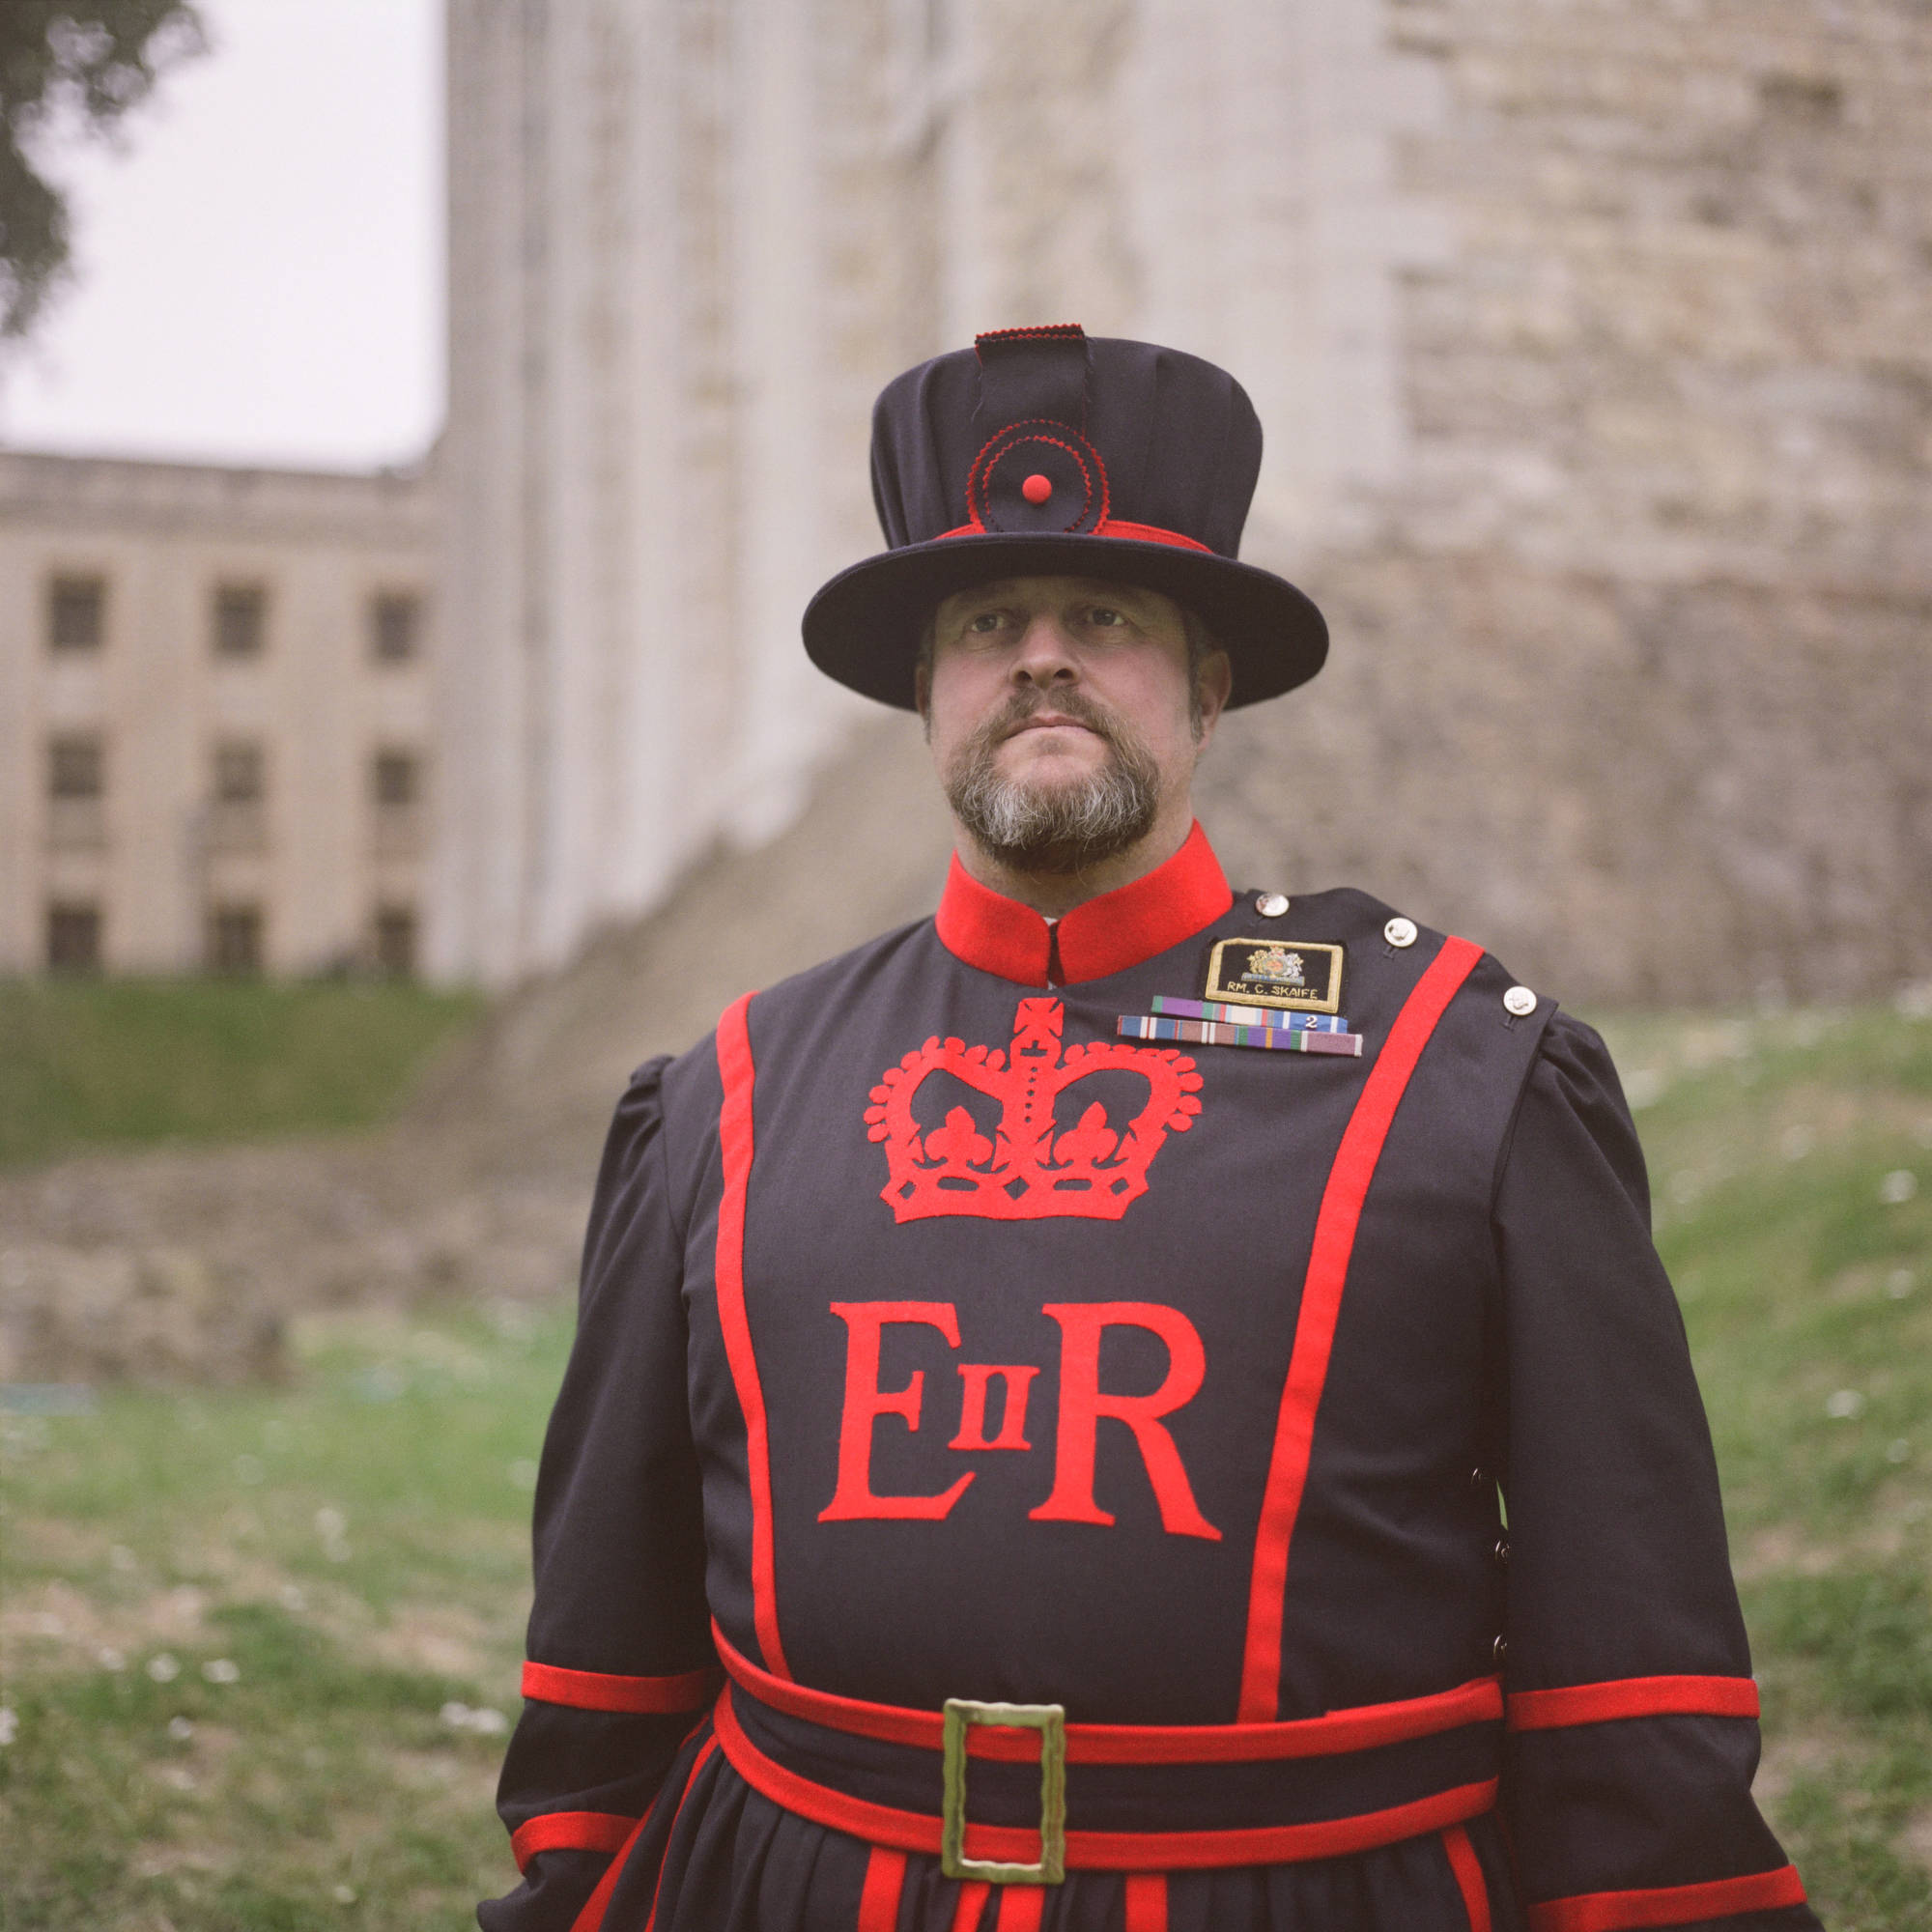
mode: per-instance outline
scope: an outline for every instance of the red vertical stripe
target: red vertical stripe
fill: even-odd
[[[1444,944],[1404,1005],[1364,1085],[1327,1180],[1318,1217],[1257,1530],[1237,1722],[1272,1722],[1278,1715],[1281,1639],[1289,1553],[1306,1478],[1316,1422],[1360,1213],[1390,1125],[1416,1065],[1445,1009],[1482,955],[1481,948],[1452,936]]]
[[[1487,1883],[1475,1851],[1463,1827],[1457,1826],[1446,1829],[1440,1836],[1463,1899],[1471,1932],[1492,1932]]]
[[[645,1815],[639,1820],[573,1923],[572,1932],[600,1932],[612,1894],[638,1837],[649,1820],[651,1813],[647,1808]],[[707,1739],[695,1757],[672,1819],[671,1832],[667,1838],[667,1852],[694,1782],[717,1744],[715,1736]],[[657,1893],[654,1888],[652,1910],[644,1931],[651,1932],[655,1921]],[[660,1866],[659,1885],[663,1881]]]
[[[874,1846],[870,1850],[856,1925],[856,1932],[895,1932],[905,1873],[906,1858],[904,1853]]]
[[[778,1678],[792,1677],[781,1644],[776,1600],[772,1512],[766,1414],[746,1310],[743,1261],[747,1197],[754,1145],[753,1099],[755,1072],[749,1037],[747,993],[722,1015],[717,1032],[717,1049],[724,1093],[719,1119],[724,1187],[718,1213],[715,1270],[718,1315],[732,1378],[745,1420],[752,1527],[752,1577],[754,1626],[765,1667]]]
[[[1002,1887],[996,1932],[1039,1932],[1045,1900],[1045,1889],[1036,1885],[1013,1885]]]
[[[1124,1932],[1168,1932],[1167,1878],[1164,1873],[1127,1875],[1124,1886]]]
[[[952,1932],[980,1932],[980,1915],[985,1911],[985,1899],[993,1888],[982,1878],[969,1878],[960,1888],[960,1894],[952,1906]]]
[[[967,1881],[961,1885],[950,1932],[978,1932],[991,1888],[988,1883],[981,1881]]]

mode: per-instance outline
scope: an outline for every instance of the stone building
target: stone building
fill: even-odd
[[[1053,319],[1165,340],[1224,361],[1251,387],[1271,440],[1245,554],[1306,581],[1335,621],[1332,668],[1306,695],[1236,721],[1212,765],[1207,815],[1244,875],[1293,890],[1350,878],[1493,943],[1519,970],[1592,997],[1840,996],[1932,966],[1932,789],[1921,749],[1932,605],[1931,13],[1906,0],[449,0],[452,368],[440,762],[448,817],[437,846],[430,929],[435,968],[499,983],[565,959],[595,926],[639,912],[717,838],[757,839],[782,819],[859,713],[804,666],[796,618],[819,580],[876,545],[863,464],[868,399],[898,367],[982,328]]]
[[[429,677],[436,554],[428,481],[422,474],[359,476],[0,453],[0,973],[43,970],[310,972],[339,966],[412,971],[420,949],[433,740]]]

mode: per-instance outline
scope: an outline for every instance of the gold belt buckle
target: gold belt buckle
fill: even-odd
[[[1065,1753],[1064,1706],[951,1699],[945,1702],[943,1732],[943,1794],[941,1865],[945,1877],[1001,1884],[1058,1885],[1064,1883],[1065,1864]],[[1037,1729],[1041,1734],[1041,1854],[1038,1863],[1007,1863],[964,1857],[968,1727],[977,1725]]]

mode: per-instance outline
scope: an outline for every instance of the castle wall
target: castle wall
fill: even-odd
[[[1912,722],[1925,713],[1932,390],[1924,108],[1932,98],[1932,15],[1889,0],[1230,0],[1211,9],[1164,0],[451,0],[454,198],[450,604],[462,611],[444,711],[455,812],[439,895],[438,963],[497,982],[564,959],[596,925],[642,911],[715,839],[768,837],[860,713],[805,665],[796,619],[817,582],[876,546],[863,459],[870,395],[900,367],[986,327],[1053,319],[1174,342],[1230,365],[1256,396],[1268,444],[1245,555],[1296,574],[1331,607],[1332,667],[1308,693],[1232,721],[1205,780],[1205,815],[1242,871],[1292,890],[1350,877],[1478,936],[1570,996],[1725,998],[1779,989],[1837,997],[1932,965],[1932,825]]]

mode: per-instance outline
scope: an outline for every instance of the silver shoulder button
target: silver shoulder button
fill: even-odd
[[[1405,917],[1399,916],[1388,921],[1383,929],[1383,937],[1389,946],[1399,949],[1406,949],[1413,945],[1418,935],[1418,929],[1414,922]]]
[[[1271,919],[1286,915],[1291,903],[1288,896],[1278,893],[1264,893],[1258,895],[1255,901],[1255,909],[1261,916]]]
[[[1538,997],[1529,987],[1519,984],[1509,988],[1502,996],[1502,1003],[1509,1013],[1518,1017],[1527,1016],[1534,1011],[1538,1004]]]

